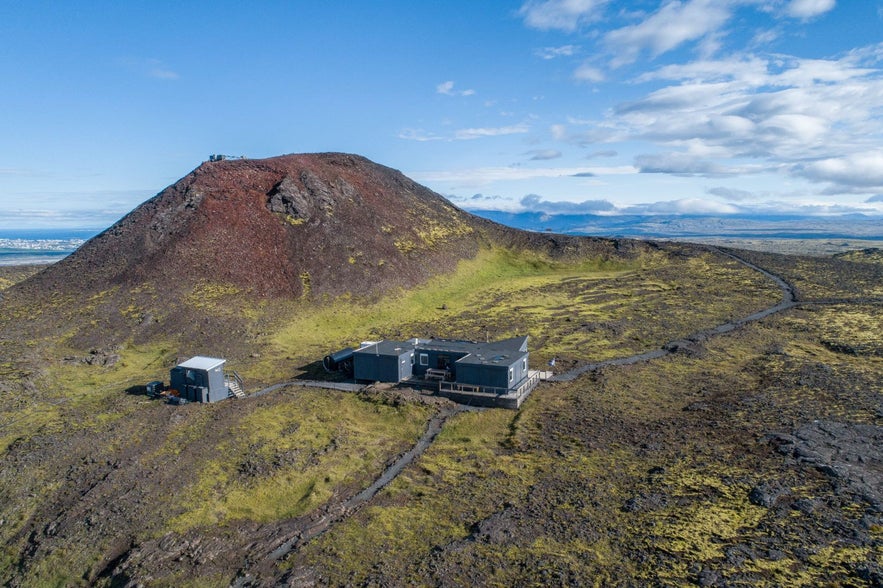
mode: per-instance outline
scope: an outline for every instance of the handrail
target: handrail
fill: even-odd
[[[485,386],[452,382],[439,382],[439,392],[453,392],[471,394],[485,396],[512,396],[519,397],[525,394],[534,388],[540,382],[539,372],[532,372],[521,381],[515,389],[490,386]]]
[[[225,379],[227,380],[231,379],[235,380],[239,385],[241,387],[245,384],[241,376],[234,369],[229,372],[225,372]],[[231,377],[232,374],[232,378]]]

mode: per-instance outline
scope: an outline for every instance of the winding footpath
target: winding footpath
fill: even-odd
[[[338,503],[326,506],[299,525],[297,531],[290,533],[287,539],[277,540],[275,548],[258,559],[255,566],[241,570],[237,579],[231,584],[231,588],[241,588],[255,585],[255,579],[265,580],[275,576],[275,563],[324,533],[335,523],[339,522],[355,513],[368,502],[382,489],[394,480],[403,470],[428,449],[449,418],[461,412],[483,410],[479,408],[460,405],[453,405],[442,408],[430,419],[424,432],[415,445],[408,451],[400,456],[369,486],[360,492]],[[278,389],[289,384],[280,384],[272,389]]]
[[[477,409],[459,405],[442,409],[430,420],[424,433],[412,449],[402,455],[386,469],[374,483],[357,494],[335,505],[327,507],[292,536],[279,542],[277,546],[260,560],[260,565],[250,570],[243,570],[235,586],[248,586],[257,577],[263,579],[274,576],[274,564],[328,530],[332,524],[339,522],[350,516],[366,504],[382,489],[390,483],[410,464],[428,449],[449,418],[460,412]],[[798,301],[796,289],[781,277],[733,253],[714,247],[708,247],[709,251],[732,259],[772,280],[782,292],[782,300],[776,304],[747,316],[693,334],[666,344],[661,348],[629,356],[582,365],[554,376],[547,381],[556,382],[570,382],[584,374],[604,367],[627,365],[653,360],[674,353],[684,345],[706,340],[710,337],[730,332],[744,325],[792,308],[800,304],[831,304],[847,302],[864,302],[880,303],[880,299]],[[319,386],[344,390],[354,390],[362,387],[352,384],[336,384],[299,380],[274,385],[257,392],[251,396],[258,396],[289,385]]]
[[[798,304],[795,288],[782,278],[758,266],[735,254],[723,251],[715,247],[708,247],[711,251],[730,258],[764,275],[776,283],[782,293],[782,301],[777,304],[742,318],[719,325],[712,328],[700,331],[681,339],[669,342],[661,348],[630,356],[612,359],[580,366],[552,377],[549,381],[565,382],[574,380],[584,374],[608,366],[628,365],[656,359],[675,352],[685,343],[703,341],[712,336],[723,334],[734,330],[748,323],[760,320],[769,316],[792,308]]]
[[[414,459],[423,454],[441,431],[448,418],[458,413],[469,409],[462,406],[444,407],[430,420],[424,433],[412,449],[402,455],[382,473],[380,477],[372,484],[357,494],[334,506],[296,536],[285,541],[268,555],[269,560],[277,561],[289,553],[322,534],[334,523],[352,514],[372,498],[383,488],[394,480]]]

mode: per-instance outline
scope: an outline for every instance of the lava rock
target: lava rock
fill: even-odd
[[[752,488],[749,492],[748,498],[752,504],[769,508],[773,506],[779,498],[788,493],[777,484],[771,483],[762,483]]]

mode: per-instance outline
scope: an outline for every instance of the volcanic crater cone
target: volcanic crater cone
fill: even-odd
[[[529,233],[505,227],[466,212],[397,171],[352,154],[325,153],[207,162],[141,205],[71,255],[7,292],[7,305],[43,309],[29,328],[49,334],[64,332],[74,348],[108,347],[129,340],[145,342],[173,331],[182,336],[217,341],[219,350],[229,351],[230,335],[249,327],[231,300],[298,300],[310,305],[345,295],[354,299],[374,298],[391,291],[411,287],[455,268],[459,261],[474,257],[484,246],[527,248],[555,256],[628,256],[635,243]]]
[[[68,280],[87,290],[101,290],[109,284],[136,285],[149,280],[166,290],[186,290],[202,279],[226,283],[263,297],[351,293],[357,295],[385,290],[391,286],[410,286],[472,254],[478,245],[474,232],[484,222],[456,208],[445,199],[394,170],[354,155],[332,153],[282,156],[260,160],[230,160],[207,162],[139,207],[39,278],[43,284],[59,287]]]

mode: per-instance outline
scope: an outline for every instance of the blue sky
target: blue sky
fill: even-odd
[[[883,0],[637,0],[629,2],[606,0],[316,2],[140,1],[53,2],[0,0],[0,228],[78,227],[103,228],[216,153],[264,157],[297,152],[340,151],[356,153],[398,169],[467,208],[601,213],[828,214],[855,212],[883,215]]]

